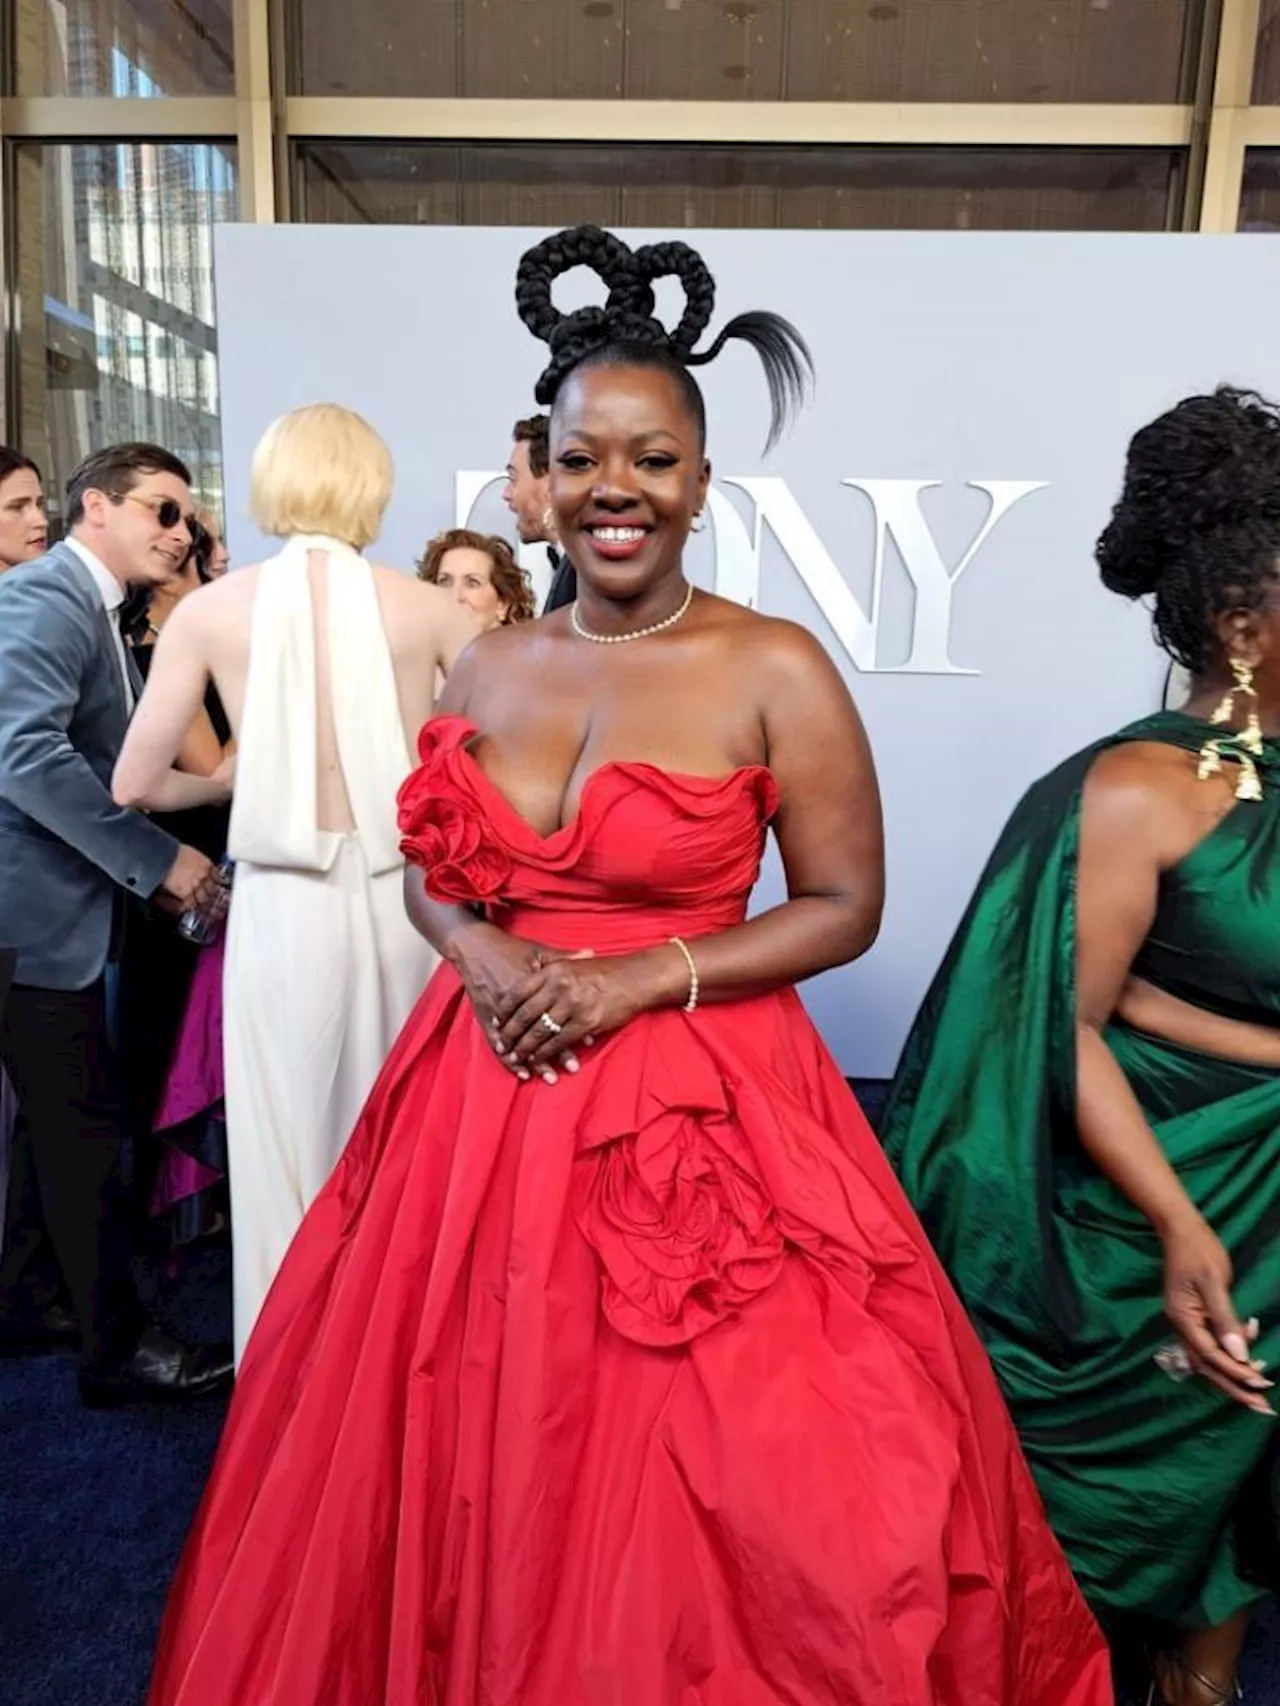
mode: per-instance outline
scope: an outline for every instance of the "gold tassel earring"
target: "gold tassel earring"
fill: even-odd
[[[1249,702],[1244,730],[1207,741],[1199,754],[1198,779],[1204,780],[1222,771],[1224,761],[1235,762],[1240,768],[1234,796],[1241,801],[1261,801],[1262,788],[1255,760],[1263,752],[1263,735],[1257,712],[1257,694],[1253,684],[1254,674],[1252,667],[1241,658],[1231,654],[1229,662],[1235,681],[1209,719],[1213,726],[1230,728],[1235,718],[1235,701],[1237,694],[1244,695]]]

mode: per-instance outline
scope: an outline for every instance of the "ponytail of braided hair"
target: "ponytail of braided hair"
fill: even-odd
[[[524,254],[517,273],[516,304],[525,326],[549,347],[550,359],[534,390],[542,406],[552,407],[568,375],[581,368],[604,365],[644,365],[668,371],[680,383],[704,440],[706,427],[704,399],[690,369],[714,360],[730,342],[745,342],[756,351],[763,367],[770,400],[770,429],[765,449],[772,447],[802,402],[813,376],[812,356],[802,336],[788,320],[768,311],[750,311],[730,320],[706,351],[695,348],[712,320],[716,284],[703,258],[685,243],[672,241],[631,249],[615,235],[586,224],[551,236]],[[555,279],[581,265],[594,272],[607,288],[606,303],[564,315],[553,306],[552,291]],[[677,277],[686,297],[679,324],[671,331],[656,317],[654,283],[664,277]]]

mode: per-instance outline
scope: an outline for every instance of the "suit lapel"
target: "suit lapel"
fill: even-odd
[[[52,550],[72,571],[85,599],[101,647],[105,653],[119,708],[121,723],[118,745],[122,740],[133,708],[129,702],[120,668],[112,619],[105,606],[97,582],[77,553],[61,542]],[[126,663],[136,695],[139,690],[136,668],[126,650]]]

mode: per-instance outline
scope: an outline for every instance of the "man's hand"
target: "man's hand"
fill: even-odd
[[[210,907],[220,894],[220,886],[215,877],[215,867],[208,857],[193,847],[181,845],[173,865],[161,885],[161,892],[180,903],[183,909],[201,909]]]

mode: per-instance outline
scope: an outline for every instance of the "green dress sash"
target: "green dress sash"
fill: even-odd
[[[1167,711],[1144,720],[1076,755],[1030,789],[1006,827],[908,1040],[885,1115],[885,1146],[993,1361],[1051,1520],[1086,1595],[1098,1613],[1139,1613],[1188,1627],[1215,1625],[1268,1592],[1275,1539],[1273,1474],[1280,1423],[1253,1414],[1199,1380],[1174,1382],[1154,1359],[1174,1338],[1162,1308],[1162,1248],[1144,1217],[1109,1183],[1080,1147],[1075,1125],[1075,893],[1081,794],[1089,766],[1103,749],[1128,741],[1157,741],[1197,751],[1212,732],[1204,722]],[[1233,1259],[1237,1310],[1262,1322],[1258,1354],[1280,1371],[1280,1073],[1176,1047],[1113,1022],[1104,1034],[1184,1186]],[[1280,1026],[1280,746],[1268,741],[1260,761],[1262,802],[1239,802],[1162,882],[1156,919],[1134,970],[1186,1000],[1231,1017]]]

